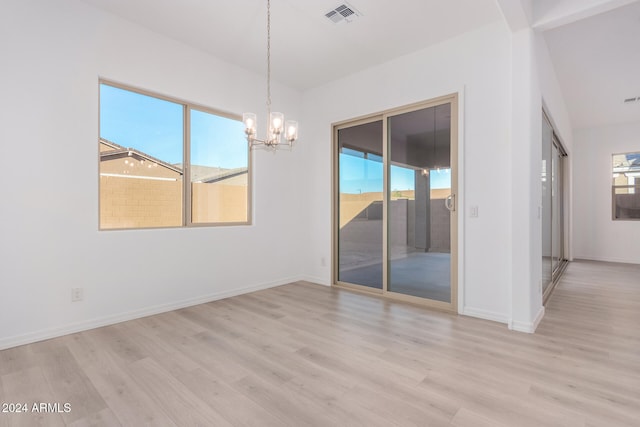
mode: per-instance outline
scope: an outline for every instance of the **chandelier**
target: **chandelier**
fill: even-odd
[[[245,127],[245,132],[250,148],[261,146],[275,150],[282,146],[286,146],[291,147],[293,143],[298,137],[298,122],[291,120],[285,121],[283,113],[271,111],[271,31],[270,0],[267,0],[267,101],[266,103],[269,120],[267,127],[268,131],[265,139],[259,139],[256,137],[257,133],[257,118],[255,113],[243,113],[243,120]],[[283,136],[286,142],[281,141]]]

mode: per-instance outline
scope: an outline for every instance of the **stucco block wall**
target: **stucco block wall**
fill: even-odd
[[[173,227],[182,225],[182,181],[161,181],[142,179],[100,176],[100,229],[129,228]],[[192,184],[193,215],[192,222],[200,223],[246,222],[248,215],[248,203],[247,186],[201,183]]]
[[[431,234],[431,243],[430,252],[438,252],[447,253],[451,252],[451,243],[450,241],[451,231],[450,227],[451,217],[450,213],[445,204],[446,200],[444,199],[431,199],[431,215],[430,213],[431,226],[430,230]]]
[[[246,222],[248,219],[248,186],[228,185],[216,183],[192,183],[193,216],[192,221],[195,223]]]
[[[182,222],[182,181],[158,181],[146,179],[138,179],[100,176],[100,227],[104,229],[115,228],[134,228],[180,226]]]

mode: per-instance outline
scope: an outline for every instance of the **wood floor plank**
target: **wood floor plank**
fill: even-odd
[[[283,387],[278,387],[254,375],[250,375],[236,382],[232,385],[237,391],[244,394],[260,406],[267,409],[271,414],[279,419],[284,425],[299,426],[307,426],[320,425],[320,422],[324,420],[324,415],[322,411],[318,410],[316,404],[312,402],[305,402],[298,396],[292,393],[287,389]]]
[[[32,349],[38,347],[33,345],[26,345],[18,347],[12,348],[0,351],[0,376],[25,370],[32,367],[37,366],[37,360],[35,360]]]
[[[360,407],[371,413],[376,415],[381,420],[393,421],[396,425],[435,426],[448,426],[456,410],[449,411],[433,403],[433,401],[425,401],[418,406],[414,400],[405,399],[404,396],[393,393],[387,393],[380,390],[364,386],[357,386],[341,399],[350,407]]]
[[[255,402],[280,419],[283,425],[294,426],[364,425],[382,425],[382,419],[376,418],[359,408],[350,407],[345,408],[335,402],[342,396],[337,395],[335,400],[328,401],[318,400],[302,393],[299,387],[293,386],[289,383],[277,386],[257,376],[251,375],[237,382],[232,385],[235,389],[245,394]]]
[[[2,376],[2,382],[5,393],[5,398],[11,403],[16,403],[24,405],[20,412],[6,413],[0,415],[7,418],[10,426],[64,426],[65,423],[60,413],[56,411],[41,410],[40,403],[58,403],[57,397],[52,393],[40,366],[35,366],[11,373]]]
[[[532,400],[530,394],[526,393],[519,394],[508,392],[485,383],[480,377],[464,375],[453,371],[444,370],[431,373],[422,383],[424,387],[447,396],[450,400],[459,402],[460,406],[473,411],[488,419],[494,419],[503,424],[515,426],[530,426],[534,427],[551,426],[557,427],[566,426],[566,419],[577,418],[579,414],[563,408],[557,408],[552,412],[546,412],[540,402]]]
[[[2,375],[0,375],[0,403],[9,403],[10,401],[5,396],[4,387],[2,379]],[[0,413],[0,427],[8,427],[9,425],[9,416],[4,413]]]
[[[68,424],[69,427],[118,427],[122,425],[115,415],[111,409],[107,408],[95,413],[91,414],[86,417],[78,419],[73,422]]]
[[[638,427],[640,409],[640,266],[581,261],[571,263],[546,306],[546,314],[535,334],[516,333],[497,323],[444,313],[369,295],[300,282],[16,348],[0,351],[0,401],[71,402],[72,413],[0,415],[0,427],[28,425],[108,426],[175,425],[292,426],[489,426]]]
[[[161,406],[156,403],[152,397],[131,378],[128,369],[128,364],[123,361],[121,357],[113,352],[113,346],[103,341],[105,334],[94,334],[92,330],[81,334],[74,340],[66,342],[70,350],[102,398],[121,424],[127,426],[141,425],[158,426],[171,426],[176,425],[163,411]]]
[[[127,371],[130,376],[153,400],[177,426],[232,426],[223,417],[201,400],[198,396],[165,370],[151,358],[147,358],[131,363]]]
[[[238,391],[222,381],[205,369],[199,368],[194,371],[181,374],[180,381],[197,395],[229,423],[234,426],[280,426],[283,422],[274,416],[266,409],[256,403],[245,394]]]
[[[93,415],[105,410],[107,406],[68,348],[62,340],[51,340],[43,343],[37,347],[37,353],[39,360],[39,364],[57,402],[70,404],[71,411],[62,413],[65,423],[69,424],[81,418],[89,418]]]
[[[486,417],[470,410],[466,408],[461,408],[456,414],[449,424],[453,427],[509,427],[508,425],[501,423],[494,419]]]

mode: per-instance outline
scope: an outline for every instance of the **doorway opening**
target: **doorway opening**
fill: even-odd
[[[457,311],[457,211],[456,206],[457,184],[457,94],[334,125],[334,230],[333,283],[338,286],[382,294],[389,297],[417,302],[452,311]]]

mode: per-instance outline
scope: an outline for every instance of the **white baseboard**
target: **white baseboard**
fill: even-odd
[[[609,262],[613,263],[634,264],[639,264],[639,261],[637,259],[631,260],[633,259],[628,259],[612,257],[591,256],[585,255],[574,255],[572,260],[579,261],[592,261]]]
[[[545,314],[545,309],[543,305],[539,310],[533,322],[525,322],[515,321],[509,322],[509,329],[520,332],[529,333],[534,333]]]
[[[481,318],[479,319],[489,320],[501,323],[508,324],[508,317],[504,314],[476,308],[466,306],[460,314],[472,317]]]
[[[314,276],[301,276],[298,280],[305,281],[326,286],[331,286],[330,280]]]
[[[91,319],[83,321],[29,333],[0,339],[0,350],[45,340],[83,331],[149,316],[179,309],[253,292],[283,285],[301,280],[308,280],[299,278],[289,278],[276,281],[253,285],[231,290],[223,291],[205,295],[176,302],[154,306],[132,311],[104,317]]]

